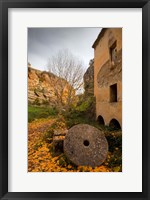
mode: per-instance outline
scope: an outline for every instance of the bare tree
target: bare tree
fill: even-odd
[[[48,62],[48,66],[49,72],[50,72],[56,75],[56,78],[54,82],[53,81],[55,94],[57,98],[57,104],[60,108],[64,108],[65,107],[67,109],[75,102],[76,96],[81,90],[82,92],[83,84],[83,78],[84,70],[82,61],[72,55],[72,53],[67,50],[60,50],[58,53],[51,58],[50,58]]]

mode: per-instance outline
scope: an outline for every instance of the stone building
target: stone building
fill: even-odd
[[[94,43],[92,47],[94,48],[94,94],[96,98],[96,117],[100,124],[108,125],[113,127],[114,126],[118,128],[122,128],[122,29],[120,28],[103,28]]]

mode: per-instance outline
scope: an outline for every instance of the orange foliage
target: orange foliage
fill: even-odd
[[[112,171],[111,169],[106,166],[102,165],[98,167],[93,168],[88,166],[82,166],[74,167],[74,165],[65,163],[65,167],[60,165],[60,157],[64,155],[63,154],[53,157],[50,150],[51,144],[52,143],[48,143],[44,140],[42,140],[43,135],[45,131],[49,129],[50,126],[54,123],[56,119],[40,119],[32,122],[28,124],[28,172],[107,172]]]

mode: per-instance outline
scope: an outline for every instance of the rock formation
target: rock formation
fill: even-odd
[[[84,75],[83,80],[84,78],[84,93],[82,98],[82,102],[86,103],[88,106],[88,108],[86,110],[86,114],[89,118],[94,119],[95,119],[95,109],[96,111],[95,105],[94,88],[94,59],[91,59],[89,63],[89,66],[87,70]]]
[[[89,63],[89,66],[86,72],[85,73],[83,79],[84,77],[84,82],[85,96],[89,96],[89,95],[91,96],[92,95],[93,97],[94,93],[94,59],[91,59]]]
[[[70,87],[68,83],[64,80],[51,73],[46,71],[42,71],[32,68],[30,64],[28,64],[28,101],[30,104],[41,105],[48,104],[46,105],[56,106],[58,103],[58,95],[62,95],[63,97],[63,103],[65,104],[67,98],[68,88]],[[63,94],[60,93],[64,92],[63,93]]]

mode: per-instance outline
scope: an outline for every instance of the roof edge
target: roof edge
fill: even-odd
[[[93,42],[92,48],[95,48],[97,45],[99,41],[103,36],[106,30],[107,29],[109,28],[102,28],[102,29],[94,43]]]

